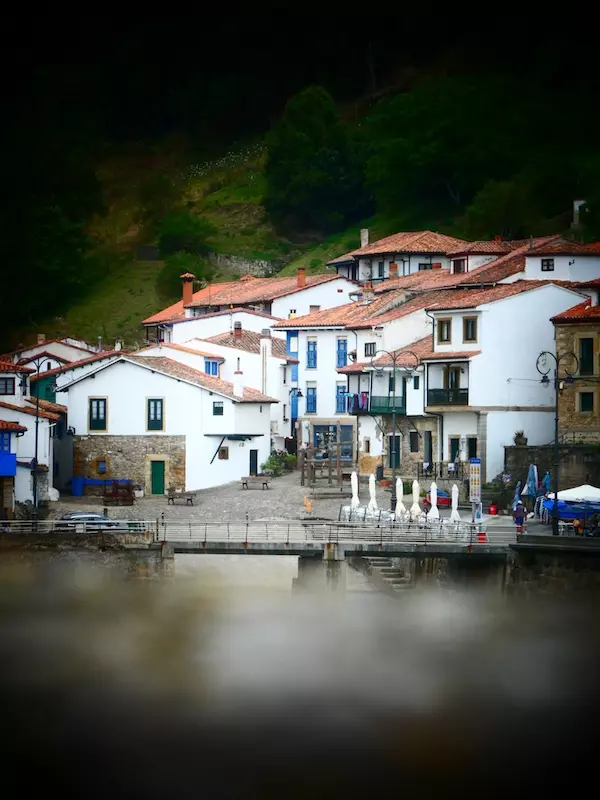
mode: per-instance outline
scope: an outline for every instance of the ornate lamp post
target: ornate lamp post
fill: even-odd
[[[371,366],[378,371],[379,369],[375,363],[376,358],[381,355],[389,356],[392,366],[392,374],[391,389],[392,399],[392,440],[390,456],[391,456],[392,475],[391,498],[391,512],[395,511],[397,499],[396,490],[396,444],[397,440],[396,413],[396,371],[401,369],[408,374],[412,372],[419,366],[420,360],[418,356],[412,351],[404,350],[400,353],[391,353],[386,350],[382,349],[375,352],[371,359]],[[414,359],[414,366],[406,365],[406,356],[410,360]],[[388,385],[388,405],[389,403],[390,388]],[[400,364],[401,361],[405,363]]]
[[[554,363],[555,415],[554,448],[553,458],[554,472],[553,480],[554,486],[554,498],[552,524],[552,535],[558,535],[559,531],[558,501],[559,481],[559,397],[562,380],[558,374],[561,367],[564,373],[564,381],[568,384],[573,383],[573,377],[579,369],[579,362],[577,356],[571,352],[567,352],[557,355],[548,351],[542,351],[538,357],[536,364],[537,371],[542,375],[541,383],[546,386],[550,385],[549,373],[552,369],[552,361]],[[547,365],[550,360],[550,366]]]

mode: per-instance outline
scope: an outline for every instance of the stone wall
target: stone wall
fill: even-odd
[[[511,597],[528,598],[534,595],[544,594],[548,595],[583,594],[596,597],[600,597],[600,547],[590,548],[588,552],[537,550],[518,550],[507,575],[506,591]]]
[[[559,427],[561,435],[566,435],[576,443],[591,442],[600,443],[600,385],[597,378],[600,373],[600,324],[591,322],[589,324],[559,325],[555,326],[556,338],[556,350],[558,354],[571,352],[579,354],[579,338],[594,338],[594,352],[595,378],[589,381],[578,378],[572,385],[565,385],[559,396]],[[582,390],[595,393],[593,412],[582,412],[578,410],[578,395]]]
[[[586,483],[598,486],[600,482],[600,448],[596,445],[560,445],[559,450],[560,467],[559,488],[568,488]],[[513,477],[513,482],[526,479],[528,470],[530,464],[537,464],[540,480],[548,470],[553,475],[553,467],[554,449],[552,445],[540,446],[513,446],[505,446],[505,471]]]
[[[396,420],[396,429],[402,437],[401,446],[401,459],[398,473],[404,476],[417,478],[418,466],[424,463],[424,446],[423,431],[430,431],[432,435],[432,459],[435,463],[438,443],[438,431],[437,418],[430,417],[414,419],[414,425],[404,416],[398,416]],[[387,436],[392,434],[392,422],[391,415],[383,415],[382,424],[385,434],[386,443],[390,441]],[[419,431],[419,451],[412,453],[410,449],[410,432]],[[386,474],[389,470],[389,456],[386,452],[384,461]]]
[[[130,479],[141,486],[148,495],[151,491],[150,480],[151,460],[165,460],[165,488],[185,489],[185,480],[186,436],[143,435],[137,436],[103,436],[73,436],[74,475],[92,478],[119,479]],[[98,473],[98,461],[104,461],[106,465],[106,473]]]
[[[273,261],[261,260],[252,260],[234,256],[215,253],[211,253],[208,258],[211,265],[221,269],[226,269],[240,275],[249,274],[258,277],[268,277],[273,275],[280,271],[288,261],[279,259]]]

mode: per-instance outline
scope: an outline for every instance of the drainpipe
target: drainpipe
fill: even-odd
[[[444,418],[442,413],[434,412],[426,412],[426,415],[438,417],[438,428],[439,452],[440,462],[443,462],[444,458]],[[428,380],[429,376],[429,365],[425,365],[426,375],[426,380],[423,381],[424,385],[424,409],[427,405]],[[435,319],[429,312],[425,311],[425,313],[432,321],[432,342],[435,342]]]

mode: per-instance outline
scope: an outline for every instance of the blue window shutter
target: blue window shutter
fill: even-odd
[[[346,409],[346,387],[342,386],[336,386],[336,413],[343,413]]]
[[[314,369],[317,367],[317,345],[316,341],[308,341],[307,346],[307,368]]]
[[[291,367],[291,381],[293,382],[297,382],[298,380],[298,364],[293,364]]]
[[[337,367],[343,367],[347,365],[347,339],[337,339]]]
[[[212,375],[217,376],[218,374],[218,363],[217,361],[213,361],[212,364]]]
[[[308,387],[306,394],[306,413],[316,413],[317,409],[317,392],[316,387]]]
[[[210,361],[207,359],[205,359],[205,372],[208,374],[210,374]]]

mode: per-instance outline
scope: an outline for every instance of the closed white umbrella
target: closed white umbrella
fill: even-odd
[[[413,502],[410,511],[411,517],[418,517],[421,513],[421,509],[419,505],[420,486],[418,481],[414,479],[412,486],[412,498]]]
[[[378,507],[376,499],[376,482],[375,475],[371,474],[369,478],[369,493],[370,499],[367,508],[368,511],[377,511]]]
[[[401,479],[397,477],[396,484],[396,495],[397,499],[395,511],[397,517],[406,513],[406,509],[403,502],[403,483]]]
[[[450,522],[460,522],[461,518],[458,509],[459,495],[459,491],[458,487],[455,483],[452,487],[451,496],[452,506],[451,504],[451,509]]]
[[[440,518],[439,511],[437,504],[437,484],[433,481],[430,488],[430,509],[427,515],[428,520],[435,520]]]
[[[352,509],[358,508],[360,503],[359,498],[359,484],[358,477],[356,471],[351,472],[351,484],[352,494],[351,501],[350,505]]]

